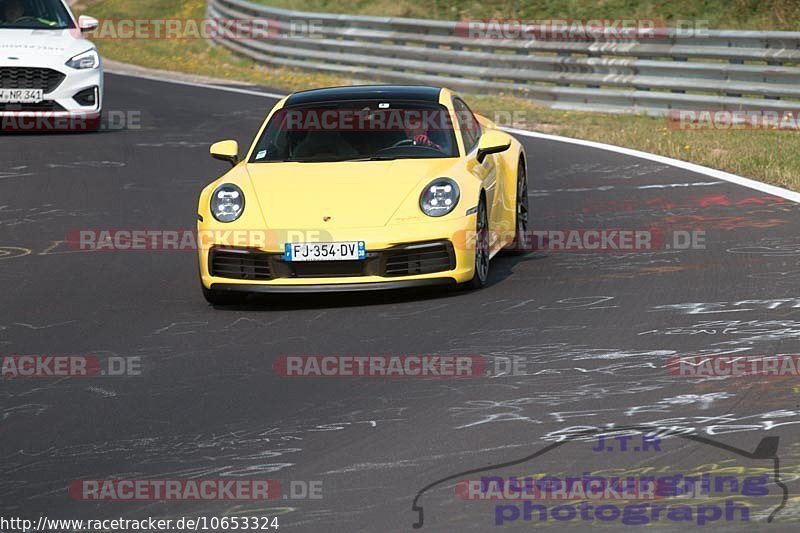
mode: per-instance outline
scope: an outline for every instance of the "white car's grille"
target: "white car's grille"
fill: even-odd
[[[0,88],[7,89],[43,89],[45,93],[49,93],[55,90],[65,78],[64,74],[55,70],[45,68],[23,67],[0,67]]]

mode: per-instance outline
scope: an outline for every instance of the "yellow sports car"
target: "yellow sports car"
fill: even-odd
[[[212,305],[240,303],[250,293],[318,292],[387,289],[450,284],[478,288],[487,283],[490,259],[504,248],[515,248],[516,236],[528,231],[527,161],[522,145],[487,119],[473,114],[464,101],[450,90],[424,86],[352,86],[296,92],[275,104],[245,157],[240,160],[236,141],[222,141],[211,146],[212,157],[230,162],[234,168],[201,191],[198,210],[199,265],[203,294]]]

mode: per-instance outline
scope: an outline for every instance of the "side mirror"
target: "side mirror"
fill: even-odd
[[[233,167],[239,162],[238,153],[238,143],[234,140],[224,140],[226,141],[221,141],[214,144],[210,147],[210,153],[213,158],[218,160],[230,162]]]
[[[99,27],[99,21],[91,16],[81,15],[78,20],[78,25],[80,30],[84,33],[93,31]]]
[[[510,148],[511,144],[511,138],[505,133],[498,131],[489,131],[481,137],[478,144],[477,159],[478,163],[483,163],[487,155],[504,152]]]

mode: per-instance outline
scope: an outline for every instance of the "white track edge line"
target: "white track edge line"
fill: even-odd
[[[708,167],[668,157],[603,143],[512,128],[500,128],[505,131],[523,136],[589,147],[648,160],[679,168],[699,174],[705,175],[795,202],[800,204],[800,193]],[[287,95],[216,85],[212,84],[160,78],[143,74],[127,73],[108,71],[112,74],[175,84],[230,92],[276,99],[282,99]]]

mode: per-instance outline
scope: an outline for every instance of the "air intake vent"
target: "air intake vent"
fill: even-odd
[[[386,259],[384,274],[387,277],[434,273],[455,269],[455,255],[451,243],[441,243],[429,243],[405,246],[405,247],[385,252]]]
[[[211,250],[209,261],[210,265],[210,272],[212,276],[232,279],[249,280],[271,280],[271,270],[268,254],[255,250],[220,248],[215,248]]]

